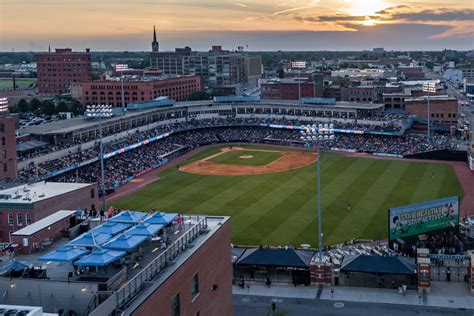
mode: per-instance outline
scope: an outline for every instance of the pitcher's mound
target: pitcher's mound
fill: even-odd
[[[250,159],[254,157],[255,156],[249,155],[243,155],[239,156],[239,158],[244,159]]]

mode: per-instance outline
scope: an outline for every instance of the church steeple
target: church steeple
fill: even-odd
[[[157,40],[156,31],[156,29],[154,25],[153,37],[152,48],[152,52],[159,52],[159,44]]]

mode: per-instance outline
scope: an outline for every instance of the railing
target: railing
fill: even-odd
[[[168,262],[173,260],[183,251],[184,251],[187,245],[192,242],[199,236],[203,229],[207,228],[207,220],[205,216],[197,221],[197,223],[181,236],[145,267],[142,270],[142,271],[132,278],[104,302],[100,306],[96,305],[97,309],[98,310],[90,309],[91,315],[107,315],[111,313],[115,310],[123,308],[128,303],[143,289],[146,283],[151,281],[155,277],[165,268]]]

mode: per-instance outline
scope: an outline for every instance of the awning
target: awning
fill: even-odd
[[[110,234],[99,233],[93,232],[89,232],[81,235],[68,243],[66,244],[69,246],[97,247],[114,237]]]
[[[150,236],[156,235],[164,225],[158,224],[143,223],[134,227],[125,233],[128,235]]]
[[[158,212],[153,214],[149,217],[144,220],[145,223],[156,224],[166,225],[170,223],[176,219],[178,215],[177,213],[168,213]]]
[[[351,255],[345,257],[340,270],[342,272],[352,272],[373,273],[386,274],[409,275],[416,275],[416,267],[415,260],[411,258],[399,257],[376,256],[360,255]]]
[[[25,151],[32,150],[43,147],[48,145],[48,143],[46,142],[35,140],[31,140],[26,142],[18,143],[16,146],[16,150],[17,152],[21,152]]]
[[[117,251],[111,250],[99,249],[84,257],[75,262],[74,265],[81,266],[105,266],[117,260],[126,255],[126,251]]]
[[[277,267],[298,268],[309,268],[310,263],[315,251],[310,250],[297,250],[290,248],[287,249],[283,248],[279,249],[267,248],[247,248],[237,261],[236,266],[247,266],[251,265]]]
[[[98,233],[103,233],[108,234],[115,235],[126,230],[132,226],[133,225],[125,223],[117,222],[106,222],[106,223],[99,226],[93,229],[93,232]]]
[[[66,262],[71,262],[75,260],[84,255],[88,254],[90,251],[84,249],[67,246],[65,246],[38,258],[37,260],[39,261]]]
[[[129,251],[134,249],[148,238],[147,236],[134,235],[124,234],[108,242],[102,246],[102,248],[108,249]]]
[[[32,266],[32,264],[28,262],[12,260],[0,267],[0,275],[6,274],[11,272],[14,271],[22,271]]]
[[[108,220],[114,222],[131,223],[135,223],[139,222],[145,218],[145,217],[149,214],[144,212],[130,211],[124,211],[115,216]]]

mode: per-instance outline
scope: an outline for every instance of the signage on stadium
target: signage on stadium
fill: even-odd
[[[459,223],[459,196],[452,197],[415,204],[401,207],[388,209],[388,229],[390,241],[418,235],[437,230],[446,228],[450,226],[457,226]]]

